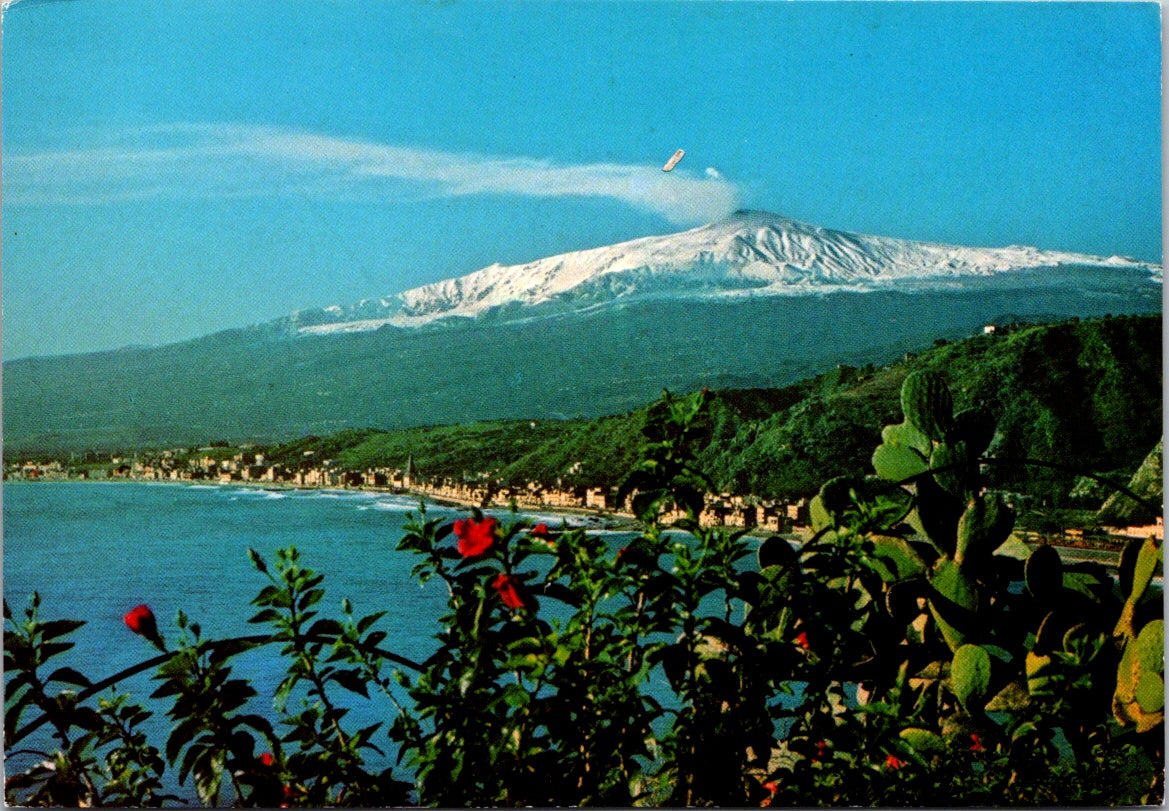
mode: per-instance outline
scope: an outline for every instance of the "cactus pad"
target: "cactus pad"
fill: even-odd
[[[917,371],[908,375],[903,382],[901,393],[901,401],[903,412],[907,421],[917,428],[932,441],[942,441],[954,423],[952,398],[948,386],[940,374],[932,371]]]

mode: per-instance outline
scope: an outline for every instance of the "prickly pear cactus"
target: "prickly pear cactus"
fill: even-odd
[[[938,442],[943,441],[954,424],[952,396],[946,383],[939,373],[927,370],[910,373],[904,380],[901,393],[902,410],[907,421],[917,428],[931,440]]]
[[[1164,719],[1164,679],[1163,675],[1164,623],[1159,619],[1147,623],[1135,638],[1128,640],[1118,669],[1116,689],[1113,700],[1113,713],[1121,724],[1135,724],[1137,732],[1146,732],[1156,727]]]
[[[1154,619],[1137,627],[1141,607],[1161,557],[1161,543],[1153,538],[1131,542],[1122,555],[1120,570],[1120,585],[1126,600],[1113,633],[1124,641],[1124,649],[1117,673],[1117,681],[1113,701],[1113,712],[1119,723],[1135,725],[1138,732],[1150,731],[1164,720],[1164,624],[1162,619]],[[1150,600],[1158,599],[1153,595]]]
[[[936,563],[930,578],[931,593],[929,599],[929,608],[949,648],[956,653],[968,641],[971,631],[978,626],[977,619],[980,603],[977,585],[951,560],[943,558]]]
[[[961,567],[969,560],[976,565],[985,561],[1009,536],[1014,526],[1015,513],[997,493],[976,497],[970,501],[958,524],[954,562]]]
[[[965,500],[970,496],[976,486],[977,472],[976,457],[972,457],[965,442],[960,439],[940,443],[934,448],[930,458],[930,469],[936,471],[933,478],[942,488],[955,497]]]
[[[900,396],[905,420],[900,424],[884,426],[882,441],[873,454],[872,463],[879,478],[913,485],[913,510],[905,519],[927,537],[939,556],[927,572],[929,612],[948,646],[955,652],[971,642],[971,636],[984,637],[979,614],[989,604],[978,577],[997,548],[1009,537],[1014,525],[1014,513],[997,494],[980,495],[978,459],[994,437],[994,421],[981,409],[966,410],[955,416],[952,395],[942,375],[932,371],[916,371],[905,377]],[[915,571],[907,565],[897,575]]]

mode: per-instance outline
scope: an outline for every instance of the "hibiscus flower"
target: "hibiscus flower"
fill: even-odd
[[[525,599],[521,589],[521,584],[518,578],[505,573],[499,573],[490,584],[499,594],[503,602],[508,608],[517,609],[524,607]]]
[[[143,604],[133,608],[123,616],[123,620],[127,627],[134,633],[144,637],[161,650],[165,651],[165,647],[158,630],[155,616],[149,606]]]
[[[495,518],[489,517],[477,522],[469,518],[459,519],[454,524],[454,532],[458,539],[458,550],[463,557],[476,557],[486,552],[492,545],[494,541],[494,529],[497,522]]]

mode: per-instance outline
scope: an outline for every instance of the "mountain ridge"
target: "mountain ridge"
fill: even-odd
[[[782,220],[782,234],[770,228],[774,215],[745,214],[735,221],[636,242],[637,256],[619,245],[609,257],[627,264],[576,286],[566,297],[531,306],[514,299],[484,307],[472,317],[428,320],[418,328],[354,321],[342,308],[316,316],[316,324],[341,324],[312,334],[287,318],[161,346],[4,361],[4,450],[79,450],[209,441],[269,441],[354,427],[388,428],[482,419],[593,416],[637,407],[666,387],[678,391],[709,385],[783,385],[832,365],[883,362],[934,341],[976,334],[1003,314],[1050,319],[1162,312],[1161,285],[1149,282],[1151,265],[1106,258],[1100,266],[1075,265],[996,272],[984,252],[949,254],[951,276],[936,284],[902,276],[893,284],[806,284],[802,295],[753,295],[753,289],[769,284],[761,258],[812,245],[821,250],[807,272],[828,277],[835,261],[864,280],[873,277],[856,258],[860,237]],[[873,238],[863,244],[872,256],[897,249],[904,258],[909,243]],[[1009,257],[1036,260],[1029,248],[1010,248],[990,256],[1010,268]],[[962,257],[983,259],[979,273],[960,274]],[[659,260],[671,249],[684,259],[674,270]],[[657,273],[637,270],[657,249]],[[1083,261],[1083,255],[1047,253],[1045,259]],[[738,276],[726,274],[725,257],[736,256]],[[704,263],[696,275],[687,263],[696,256]],[[936,257],[939,247],[910,246]],[[380,299],[359,315],[377,314]],[[679,275],[699,284],[673,284]]]
[[[506,317],[526,317],[578,310],[646,297],[705,298],[818,294],[837,290],[924,289],[1012,271],[1070,266],[1148,270],[1153,277],[1159,277],[1160,266],[1121,256],[1102,257],[1016,245],[999,248],[976,248],[860,234],[825,228],[762,211],[740,210],[728,219],[673,234],[642,237],[610,245],[565,253],[514,265],[493,264],[467,274],[350,305],[301,310],[287,317],[287,327],[300,335],[363,331],[387,327],[408,328],[506,313]]]

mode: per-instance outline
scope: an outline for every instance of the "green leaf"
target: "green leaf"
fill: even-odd
[[[1008,538],[994,553],[999,556],[1010,558],[1021,561],[1025,561],[1031,555],[1031,549],[1016,535],[1012,534]]]
[[[932,447],[932,443],[928,437],[911,423],[902,421],[902,423],[887,425],[882,429],[882,443],[889,445],[895,445],[916,450],[925,458],[929,453]]]
[[[931,613],[935,618],[948,646],[955,652],[966,642],[966,635],[976,628],[975,619],[978,603],[978,596],[974,585],[956,564],[946,559],[939,559],[929,582],[934,592],[929,601]]]
[[[368,686],[359,671],[353,670],[340,670],[333,674],[334,681],[342,687],[350,691],[368,698]]]
[[[70,667],[60,667],[47,677],[46,682],[53,681],[87,687],[93,684],[88,677],[76,670]]]
[[[1164,620],[1157,619],[1149,622],[1141,630],[1135,641],[1135,649],[1136,663],[1139,668],[1147,671],[1159,673],[1163,671],[1164,637]]]
[[[1133,592],[1133,583],[1136,565],[1141,549],[1145,543],[1144,539],[1133,539],[1126,544],[1121,553],[1118,569],[1118,580],[1122,595],[1126,598]]]
[[[887,566],[888,575],[881,578],[886,582],[895,582],[908,579],[924,573],[926,569],[926,564],[910,544],[901,538],[889,536],[875,536],[870,539],[874,547],[873,556]]]
[[[878,476],[883,479],[897,482],[905,480],[918,475],[928,470],[929,466],[926,460],[919,451],[912,448],[899,445],[882,444],[876,448],[872,456],[872,464]]]
[[[974,612],[977,608],[977,594],[973,584],[957,565],[948,560],[940,559],[936,565],[930,581],[937,593],[949,601],[966,610]]]
[[[58,638],[78,629],[86,624],[84,621],[76,620],[57,620],[44,623],[40,625],[39,629],[45,641]]]
[[[279,612],[271,608],[265,608],[260,611],[250,618],[247,622],[254,624],[274,622],[278,620],[283,616]]]
[[[1111,581],[1097,572],[1082,570],[1070,570],[1071,567],[1065,567],[1062,577],[1063,588],[1081,594],[1095,602],[1101,602],[1101,596],[1107,594],[1111,586]]]
[[[514,708],[521,708],[526,706],[531,702],[531,697],[529,693],[517,684],[511,684],[505,687],[502,694],[504,701],[510,706]]]
[[[1164,621],[1159,619],[1147,623],[1135,639],[1129,643],[1133,648],[1132,664],[1133,682],[1133,696],[1143,714],[1154,714],[1162,711],[1164,707],[1163,655],[1164,647]]]
[[[1141,545],[1137,554],[1133,575],[1132,590],[1129,596],[1134,603],[1140,600],[1153,576],[1159,559],[1160,546],[1154,538],[1147,538]]]
[[[951,685],[955,694],[967,709],[972,709],[971,704],[978,702],[985,697],[989,688],[991,672],[991,660],[987,651],[979,645],[967,644],[962,646],[955,652],[951,665]]]
[[[986,496],[977,496],[969,502],[958,523],[957,542],[954,557],[955,562],[962,566],[968,556],[984,561],[993,552],[1008,538],[1014,526],[1015,514],[996,493]]]
[[[310,627],[306,633],[307,636],[316,636],[335,637],[343,634],[344,630],[340,624],[336,620],[324,618],[317,621]]]
[[[931,370],[923,370],[910,373],[902,383],[901,402],[905,419],[932,440],[941,441],[953,425],[953,404],[949,388],[942,376]]]
[[[10,702],[5,711],[5,733],[6,739],[11,740],[19,724],[21,716],[31,701],[31,695],[26,692],[18,701],[11,701],[11,696],[9,696]]]
[[[1138,672],[1134,697],[1141,710],[1145,713],[1151,714],[1163,711],[1164,707],[1164,695],[1165,687],[1163,677],[1159,674]]]
[[[292,604],[290,595],[286,590],[278,588],[274,585],[268,585],[263,588],[252,601],[253,605],[264,606],[266,605],[278,608],[291,608]]]
[[[819,495],[811,499],[809,506],[810,521],[814,530],[819,531],[828,528],[832,526],[832,520]]]
[[[172,730],[167,741],[165,754],[168,761],[173,765],[184,746],[188,744],[201,725],[202,719],[198,717],[188,717],[181,720]],[[192,752],[199,748],[193,745],[189,751],[185,762],[193,757]],[[180,776],[180,781],[184,780],[185,770]]]
[[[51,658],[73,648],[75,643],[69,642],[54,642],[50,643],[44,643],[39,647],[44,661],[46,661]]]
[[[931,454],[929,467],[936,472],[933,478],[948,493],[965,500],[972,489],[976,479],[977,468],[971,461],[965,441],[958,440],[954,442],[943,442],[936,446]]]
[[[829,480],[822,485],[818,494],[822,507],[831,518],[837,518],[854,505],[854,493],[858,488],[859,477],[847,476],[839,476]]]
[[[899,733],[899,737],[907,743],[917,753],[928,756],[942,754],[947,750],[944,741],[937,733],[921,728],[905,728]]]
[[[1030,705],[1030,696],[1024,684],[1016,679],[1005,686],[987,703],[984,709],[988,712],[1019,712]]]
[[[357,623],[356,629],[358,634],[364,634],[371,626],[388,613],[387,611],[379,611],[366,616],[360,619]]]
[[[260,572],[266,574],[268,570],[265,562],[258,552],[254,549],[248,548],[247,552],[249,559],[254,567]]]
[[[1027,680],[1028,693],[1033,696],[1046,695],[1051,693],[1053,678],[1048,672],[1052,664],[1052,657],[1047,655],[1041,655],[1031,651],[1026,654],[1024,667]]]

